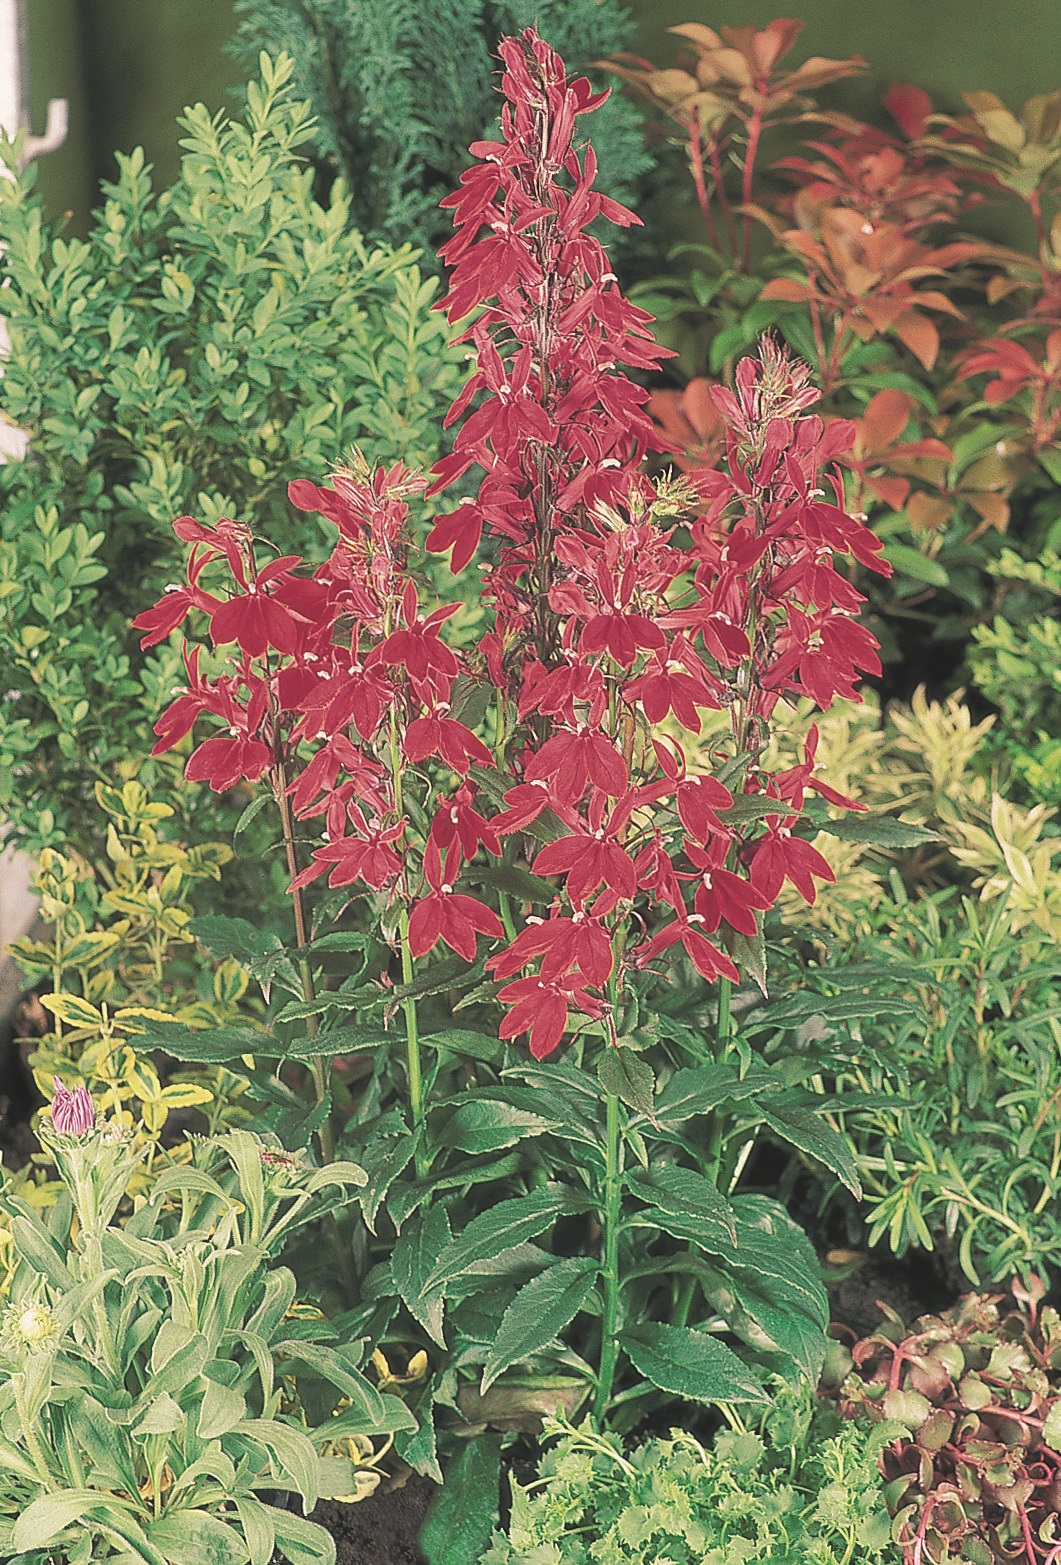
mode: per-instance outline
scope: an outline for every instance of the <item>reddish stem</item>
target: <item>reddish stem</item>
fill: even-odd
[[[748,135],[742,181],[742,203],[746,208],[752,201],[754,172],[763,122],[761,108],[757,107],[753,113],[748,124]],[[751,216],[746,211],[743,217],[743,236],[742,271],[746,273],[750,270],[751,256]]]
[[[711,207],[704,174],[703,151],[698,123],[694,115],[689,124],[688,151],[690,166],[698,203],[707,229],[710,243],[716,250],[720,250],[720,237]]]
[[[712,174],[716,192],[722,212],[731,258],[735,262],[737,254],[737,238],[730,204],[723,180],[719,141],[712,135],[710,142],[710,155]]]

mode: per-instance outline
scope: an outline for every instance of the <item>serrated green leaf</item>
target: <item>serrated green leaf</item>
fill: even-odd
[[[853,814],[838,820],[822,822],[821,829],[843,840],[891,849],[905,849],[943,840],[939,834],[917,823],[903,821],[894,817]]]
[[[827,1344],[828,1302],[816,1256],[806,1236],[775,1199],[757,1195],[736,1195],[732,1202],[738,1224],[737,1256],[722,1258],[715,1264],[721,1287],[710,1295],[713,1304],[738,1333],[759,1349],[771,1346],[788,1355],[815,1384]]]
[[[224,958],[233,957],[245,965],[249,957],[261,956],[284,947],[277,934],[263,929],[246,919],[219,915],[207,915],[194,918],[188,925],[188,932],[213,955]]]
[[[600,1273],[599,1263],[589,1258],[576,1257],[560,1261],[522,1287],[502,1315],[495,1338],[485,1360],[480,1388],[481,1394],[512,1365],[525,1361],[553,1340],[576,1315],[592,1290]]]
[[[445,1484],[433,1504],[422,1527],[419,1542],[429,1565],[477,1565],[486,1549],[499,1512],[500,1436],[488,1434],[466,1442],[459,1456],[447,1468]]]
[[[779,1079],[767,1073],[755,1073],[741,1079],[730,1065],[709,1064],[677,1071],[657,1094],[654,1113],[656,1122],[668,1126],[677,1125],[694,1116],[712,1112],[724,1103],[740,1101],[764,1091],[779,1090],[783,1084]]]
[[[446,1030],[424,1035],[420,1040],[423,1046],[444,1050],[485,1063],[495,1063],[504,1053],[504,1043],[498,1037],[468,1029],[451,1028]]]
[[[485,965],[481,962],[470,964],[460,957],[454,957],[431,965],[416,975],[412,982],[395,986],[387,998],[392,1002],[409,998],[422,999],[455,988],[464,988],[482,977]]]
[[[850,1141],[810,1106],[766,1106],[761,1103],[756,1106],[763,1121],[779,1139],[805,1153],[835,1173],[857,1199],[861,1199],[862,1191],[856,1159]]]
[[[399,1431],[395,1437],[395,1449],[398,1455],[416,1472],[431,1479],[441,1485],[443,1481],[443,1473],[438,1460],[437,1437],[434,1416],[434,1404],[431,1385],[420,1403],[421,1422],[410,1430]]]
[[[154,1020],[138,1019],[136,1037],[143,1040],[141,1047],[146,1049],[159,1048],[178,1060],[206,1063],[224,1063],[235,1060],[246,1054],[267,1057],[283,1056],[288,1048],[269,1033],[247,1026],[201,1029],[193,1029],[180,1021],[164,1022]]]
[[[479,1155],[501,1150],[542,1134],[552,1127],[550,1121],[542,1116],[495,1099],[470,1096],[453,1107],[442,1106],[432,1117],[431,1138],[433,1145],[449,1147]]]
[[[342,951],[365,951],[371,943],[370,937],[363,933],[351,931],[334,931],[313,938],[309,947],[315,951],[337,950]]]
[[[439,1257],[424,1280],[424,1290],[429,1293],[444,1288],[449,1281],[460,1276],[473,1264],[491,1260],[522,1243],[537,1236],[564,1214],[587,1209],[591,1203],[554,1183],[536,1187],[524,1196],[503,1201],[473,1219]]]
[[[777,999],[745,1016],[741,1023],[746,1035],[766,1030],[778,1030],[795,1028],[812,1019],[837,1022],[878,1017],[899,1017],[918,1013],[920,1006],[906,998],[877,989],[862,993],[846,992],[837,996],[824,996],[805,991],[790,997]],[[774,1086],[779,1089],[782,1083],[775,1078]]]
[[[655,1386],[671,1395],[711,1405],[719,1403],[765,1403],[770,1400],[749,1369],[730,1348],[711,1335],[691,1328],[657,1323],[648,1323],[623,1331],[620,1341],[635,1368]]]
[[[764,997],[768,995],[767,984],[768,968],[766,943],[758,914],[757,921],[760,926],[755,935],[750,936],[738,931],[729,932],[726,942],[727,951],[739,968],[751,977]]]
[[[233,845],[259,814],[271,804],[274,803],[271,793],[263,792],[260,796],[252,800],[241,813],[233,832]]]
[[[711,1181],[696,1171],[661,1164],[646,1173],[630,1173],[626,1179],[627,1187],[634,1196],[646,1203],[646,1213],[635,1215],[632,1221],[645,1220],[675,1237],[689,1241],[714,1254],[731,1253],[736,1247],[736,1224],[732,1207]]]
[[[600,1054],[598,1065],[598,1076],[605,1091],[615,1096],[639,1113],[652,1116],[655,1080],[651,1066],[631,1049],[620,1044]]]
[[[396,1036],[381,1029],[355,1025],[351,1025],[328,1029],[323,1029],[314,1036],[298,1036],[276,1051],[290,1058],[309,1058],[371,1052],[376,1049],[392,1047],[396,1041]]]
[[[410,1311],[437,1344],[445,1348],[443,1329],[444,1305],[444,1282],[428,1289],[427,1280],[439,1256],[445,1253],[452,1243],[450,1227],[444,1208],[435,1203],[422,1215],[412,1219],[403,1226],[395,1242],[391,1257],[391,1273],[396,1289]]]

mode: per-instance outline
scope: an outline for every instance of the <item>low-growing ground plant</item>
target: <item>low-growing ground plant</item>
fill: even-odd
[[[320,1198],[366,1178],[352,1163],[315,1169],[241,1131],[198,1144],[190,1164],[161,1171],[148,1198],[119,1224],[143,1150],[117,1120],[97,1120],[91,1095],[58,1083],[40,1131],[66,1190],[46,1221],[7,1187],[0,1195],[18,1257],[0,1328],[3,1488],[0,1503],[0,1546],[11,1565],[51,1565],[58,1557],[75,1565],[110,1559],[149,1565],[226,1560],[269,1565],[276,1544],[291,1562],[335,1562],[334,1542],[325,1530],[275,1503],[288,1491],[298,1493],[306,1516],[320,1495],[354,1496],[361,1486],[356,1463],[335,1453],[344,1436],[382,1436],[415,1422],[396,1397],[384,1397],[360,1370],[361,1357],[322,1319],[291,1319],[296,1284],[289,1270],[269,1264],[286,1231],[309,1218]]]
[[[887,1421],[891,1437],[880,1453],[884,1492],[905,1565],[936,1565],[955,1557],[981,1565],[1018,1560],[1024,1565],[1042,1565],[1059,1557],[1058,1496],[1061,1491],[1061,1397],[1057,1381],[1061,1357],[1061,1322],[1054,1307],[1043,1305],[1044,1289],[1037,1278],[1013,1286],[1014,1308],[1000,1295],[971,1294],[940,1316],[922,1316],[909,1329],[893,1310],[876,1332],[833,1356],[829,1374],[842,1412]]]
[[[900,1560],[882,1493],[879,1465],[882,1451],[904,1426],[839,1420],[830,1404],[820,1401],[811,1386],[777,1385],[770,1410],[733,1421],[706,1446],[683,1429],[637,1444],[557,1420],[546,1421],[548,1446],[535,1478],[526,1484],[512,1479],[511,1519],[505,1529],[495,1533],[481,1565],[515,1565],[532,1560],[546,1565],[617,1565],[657,1558],[675,1565],[730,1565],[734,1561],[791,1562],[796,1565],[864,1559],[886,1565]]]

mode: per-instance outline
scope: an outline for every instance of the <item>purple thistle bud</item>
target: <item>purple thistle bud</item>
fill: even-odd
[[[56,1133],[80,1135],[94,1127],[95,1121],[95,1112],[92,1098],[85,1086],[79,1085],[71,1093],[56,1075],[53,1079],[55,1092],[51,1107],[52,1124]]]

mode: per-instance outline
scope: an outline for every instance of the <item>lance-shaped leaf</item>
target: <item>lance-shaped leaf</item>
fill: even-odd
[[[623,1332],[621,1342],[634,1367],[655,1386],[671,1395],[709,1404],[726,1403],[767,1403],[769,1398],[750,1370],[732,1350],[712,1335],[690,1328],[652,1322]]]
[[[776,1200],[758,1195],[739,1195],[732,1202],[737,1220],[737,1254],[716,1261],[716,1286],[707,1285],[708,1297],[734,1330],[759,1350],[772,1348],[787,1355],[811,1381],[816,1383],[825,1354],[829,1305],[812,1245]]]
[[[394,1244],[390,1261],[392,1279],[399,1294],[414,1317],[440,1346],[446,1347],[443,1332],[444,1300],[444,1282],[428,1288],[427,1280],[437,1260],[451,1245],[451,1231],[444,1207],[437,1204],[430,1207],[426,1213],[405,1223]]]
[[[424,1290],[429,1293],[442,1289],[455,1278],[459,1277],[473,1264],[490,1261],[541,1233],[564,1214],[587,1210],[591,1201],[551,1183],[535,1188],[525,1196],[503,1201],[473,1219],[459,1236],[443,1252],[424,1280]]]
[[[599,1263],[589,1258],[573,1257],[559,1262],[530,1281],[519,1291],[502,1316],[495,1339],[485,1360],[480,1388],[482,1394],[508,1368],[527,1359],[551,1342],[580,1310],[595,1284],[600,1271]]]
[[[861,1199],[862,1191],[855,1154],[848,1138],[836,1129],[812,1106],[768,1106],[761,1104],[757,1106],[763,1123],[781,1140],[814,1158],[835,1174],[857,1199]]]
[[[626,1179],[627,1187],[634,1196],[645,1203],[644,1209],[633,1214],[628,1220],[631,1224],[655,1226],[677,1238],[690,1242],[713,1254],[732,1254],[736,1249],[737,1233],[733,1208],[711,1181],[696,1171],[662,1164],[644,1173],[630,1173]]]

